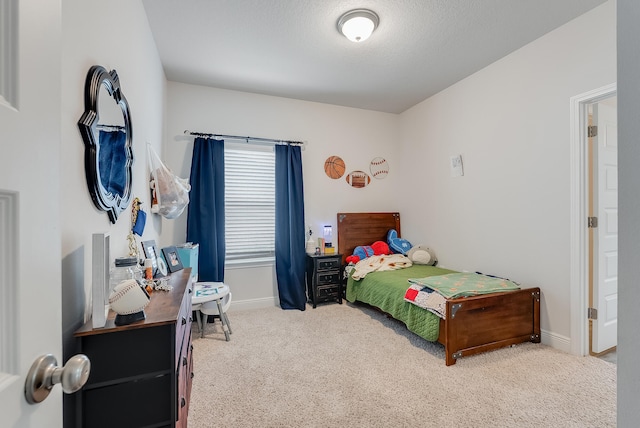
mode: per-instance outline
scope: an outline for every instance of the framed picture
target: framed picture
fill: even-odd
[[[183,269],[183,265],[179,256],[177,248],[173,246],[162,248],[162,253],[166,261],[167,267],[169,272],[172,273]]]
[[[148,241],[142,241],[141,243],[143,251],[145,258],[149,258],[152,262],[153,272],[154,276],[158,273],[158,264],[157,259],[160,255],[157,248],[154,240],[150,240]]]

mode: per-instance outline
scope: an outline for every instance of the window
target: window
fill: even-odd
[[[273,146],[269,146],[246,143],[234,143],[225,141],[225,223],[226,247],[226,262],[231,264],[240,262],[273,260],[275,252],[275,154]]]

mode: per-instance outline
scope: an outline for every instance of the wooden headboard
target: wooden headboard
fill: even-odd
[[[337,213],[338,243],[338,253],[342,254],[343,264],[346,257],[351,255],[356,246],[369,245],[376,241],[382,241],[387,242],[387,234],[390,229],[394,229],[398,232],[398,236],[401,237],[400,222],[400,214],[397,212],[382,213],[373,212],[369,213]]]

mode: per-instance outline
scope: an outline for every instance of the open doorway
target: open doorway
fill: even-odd
[[[617,123],[616,85],[612,84],[571,98],[571,280],[571,352],[576,355],[602,355],[614,349],[617,344]],[[598,130],[588,127],[600,125]],[[615,165],[610,165],[613,157]],[[604,123],[598,124],[599,119]]]

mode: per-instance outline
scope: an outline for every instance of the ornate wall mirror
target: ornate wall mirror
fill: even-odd
[[[119,214],[127,207],[131,197],[133,156],[132,145],[132,128],[128,103],[121,91],[119,78],[115,69],[109,72],[102,66],[94,65],[89,70],[85,84],[85,111],[77,123],[85,145],[85,174],[88,188],[94,204],[99,210],[106,211],[112,223],[116,222]]]

